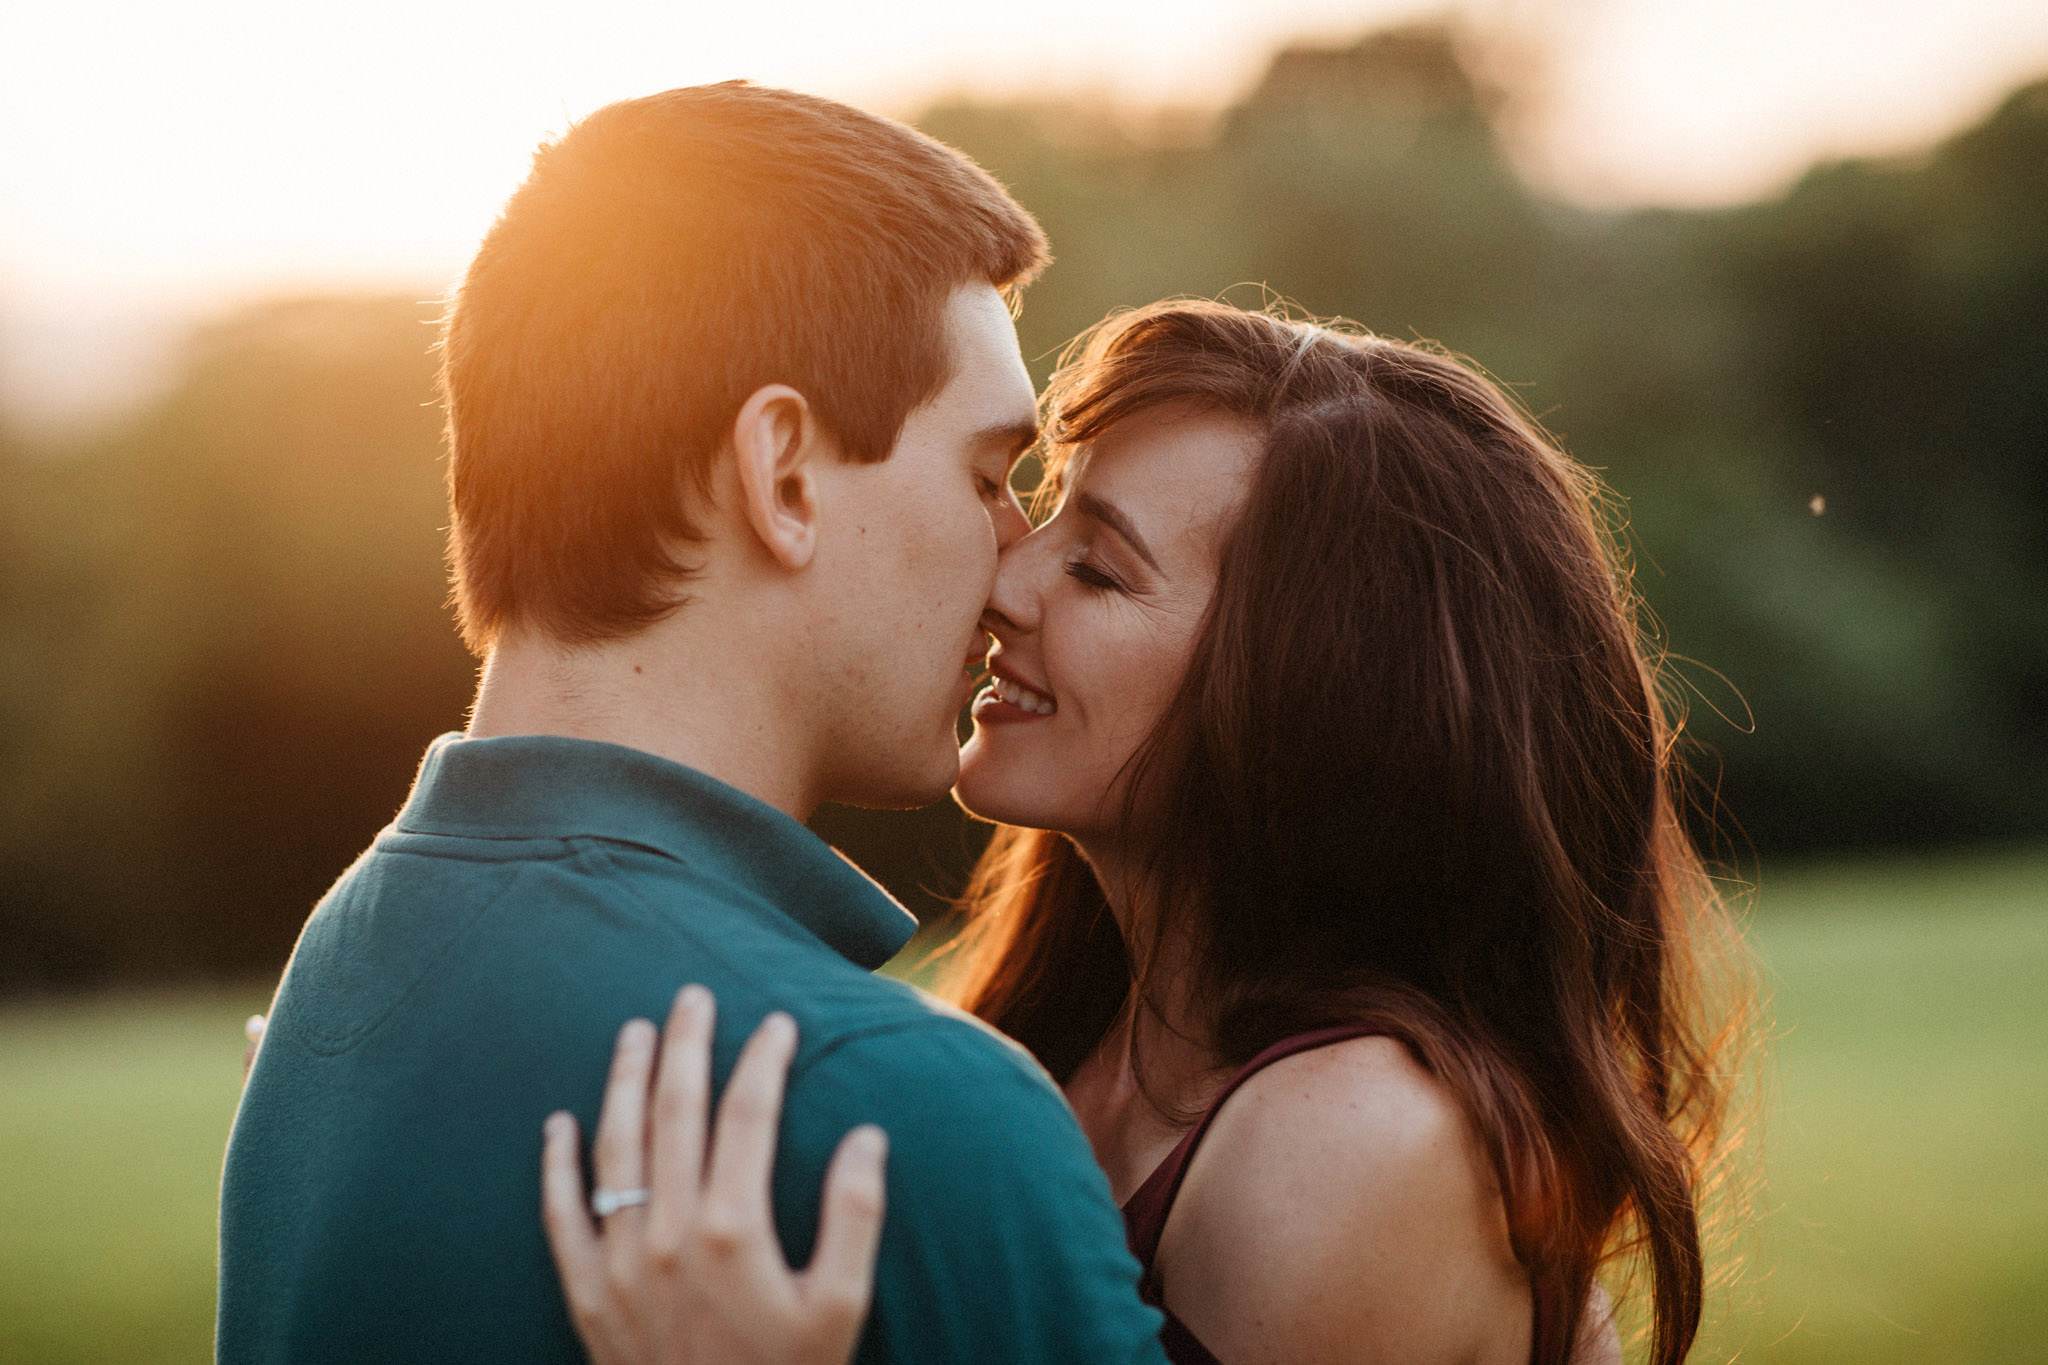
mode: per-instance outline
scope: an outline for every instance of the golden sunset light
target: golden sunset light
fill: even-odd
[[[1897,0],[1737,0],[1707,7],[1684,0],[1306,0],[1132,0],[1112,5],[1056,0],[1028,12],[919,0],[857,5],[805,0],[742,7],[610,0],[573,11],[531,0],[492,6],[374,0],[341,9],[225,0],[175,7],[90,0],[76,5],[13,6],[0,33],[0,313],[0,391],[31,413],[97,387],[77,366],[95,354],[116,372],[153,321],[205,312],[209,301],[276,290],[374,285],[437,289],[458,269],[538,143],[594,107],[623,96],[734,76],[809,90],[901,115],[947,94],[1030,100],[1080,95],[1132,105],[1217,109],[1243,91],[1276,45],[1295,38],[1343,40],[1378,24],[1448,12],[1490,50],[1483,67],[1509,89],[1515,150],[1534,179],[1566,198],[1599,205],[1728,203],[1778,190],[1819,157],[1912,150],[1983,111],[2005,87],[2048,64],[2048,8],[2022,0],[1966,0],[1934,7]]]
[[[1948,1365],[2040,1359],[2048,1313],[2048,0],[396,0],[0,0],[0,1361],[954,1365],[1444,1359],[1512,1365]]]

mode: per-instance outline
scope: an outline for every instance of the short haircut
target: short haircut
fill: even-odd
[[[731,81],[612,103],[537,152],[532,170],[484,240],[446,316],[439,378],[447,415],[453,592],[465,641],[480,654],[514,623],[571,644],[623,637],[675,610],[691,570],[678,551],[703,533],[692,512],[740,405],[764,384],[786,383],[803,393],[846,459],[872,463],[888,456],[907,417],[949,381],[945,304],[959,287],[983,281],[1013,296],[1047,261],[1045,238],[1032,217],[970,159],[906,126],[826,99]]]

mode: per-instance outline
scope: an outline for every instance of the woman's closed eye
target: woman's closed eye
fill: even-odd
[[[1068,563],[1065,570],[1068,575],[1091,589],[1099,591],[1126,591],[1121,583],[1086,560],[1076,559]]]

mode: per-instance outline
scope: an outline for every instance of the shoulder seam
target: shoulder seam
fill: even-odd
[[[398,992],[378,1011],[334,1035],[316,1037],[310,1029],[297,1028],[306,1047],[319,1055],[333,1057],[347,1052],[379,1027],[415,993],[440,964],[473,929],[482,918],[528,880],[532,871],[531,866],[520,866],[494,894],[479,899],[470,913],[421,967],[404,989]]]

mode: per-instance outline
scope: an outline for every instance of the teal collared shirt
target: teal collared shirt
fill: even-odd
[[[809,1258],[826,1160],[849,1127],[871,1120],[889,1131],[888,1207],[873,1307],[858,1359],[865,1362],[1160,1362],[1157,1314],[1140,1304],[1119,1214],[1072,1116],[1042,1069],[1001,1036],[872,971],[903,945],[913,925],[899,905],[793,819],[700,773],[636,750],[557,737],[446,737],[431,746],[408,804],[313,911],[286,972],[232,1132],[223,1180],[217,1357],[223,1361],[581,1361],[537,1217],[540,1132],[546,1114],[566,1106],[592,1131],[614,1037],[629,1017],[661,1018],[682,983],[704,982],[718,998],[717,1078],[722,1085],[739,1045],[768,1010],[788,1010],[800,1025],[773,1185],[778,1230],[793,1264]]]

